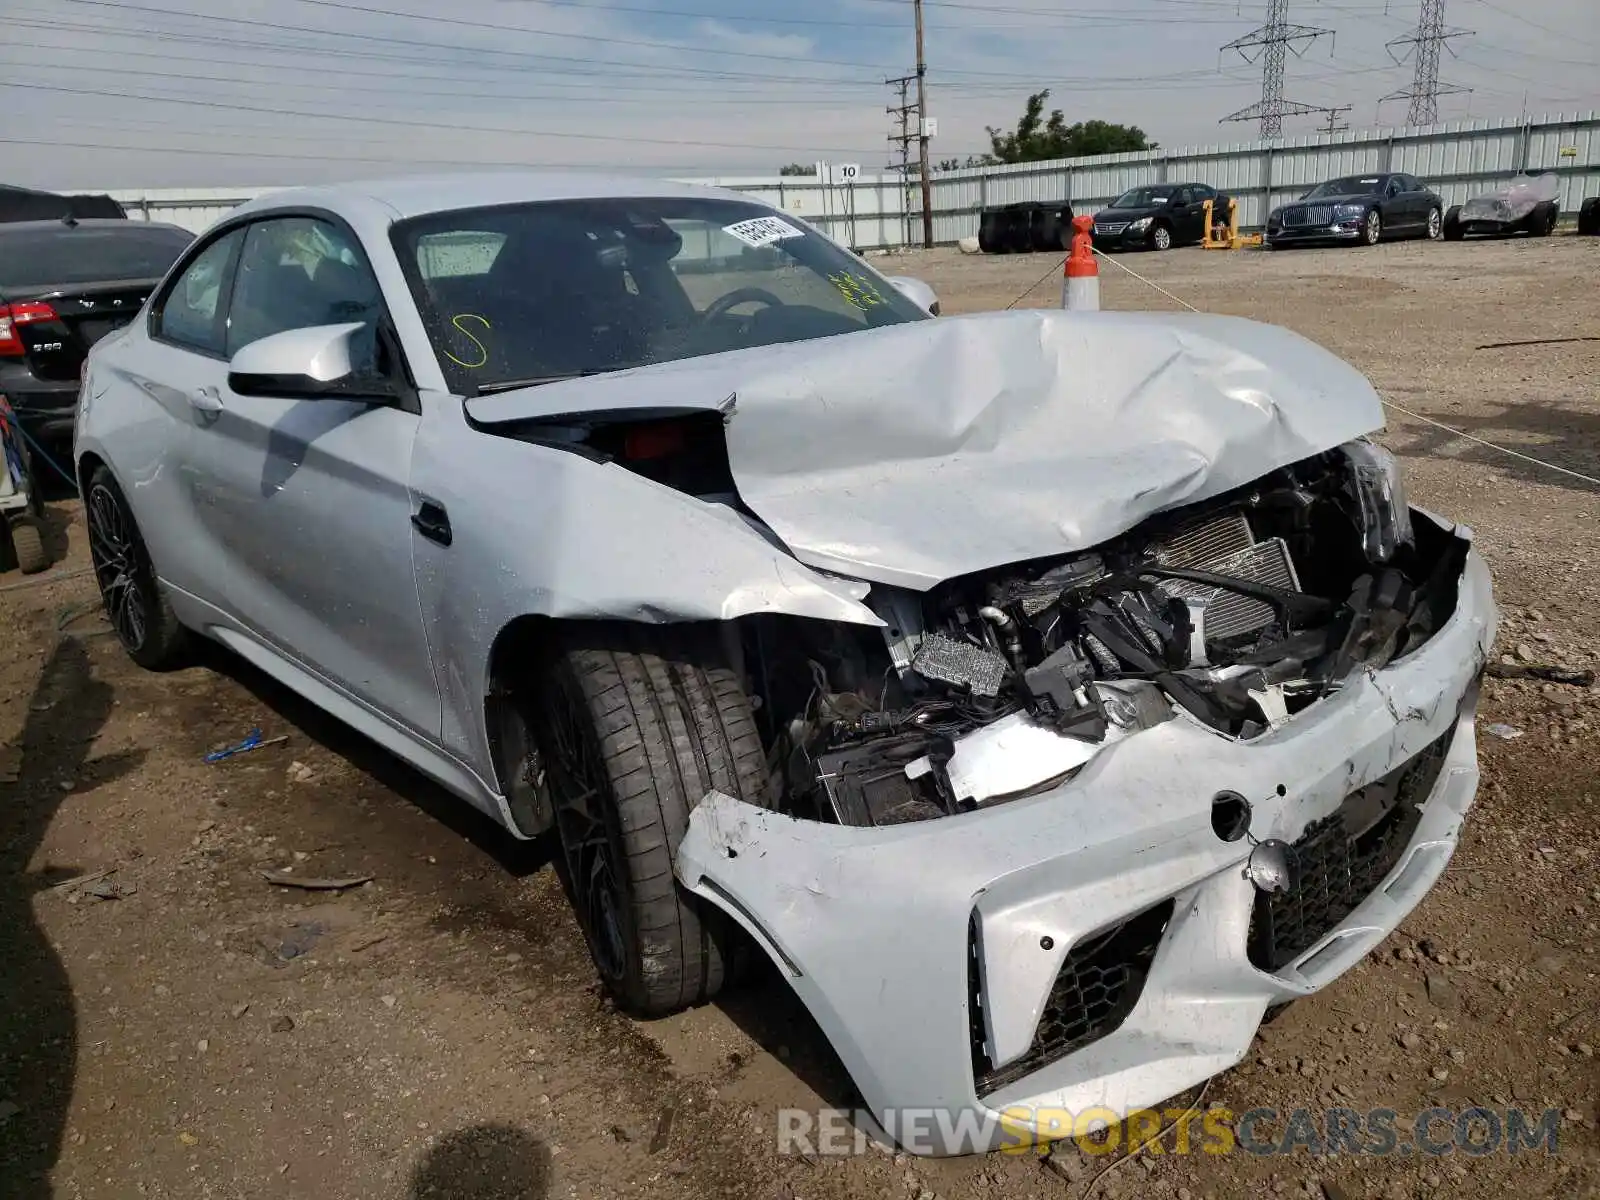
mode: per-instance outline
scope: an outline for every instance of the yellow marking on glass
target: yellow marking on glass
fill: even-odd
[[[489,355],[486,346],[472,333],[462,326],[462,322],[470,320],[480,322],[486,331],[493,330],[490,322],[483,316],[473,313],[456,314],[451,320],[451,325],[459,333],[472,342],[479,356],[476,362],[469,362],[457,357],[446,348],[445,356],[458,365],[469,370],[480,369],[488,363]]]

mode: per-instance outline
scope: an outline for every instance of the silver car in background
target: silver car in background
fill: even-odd
[[[94,348],[79,401],[76,452],[98,582],[121,643],[147,668],[174,665],[194,635],[218,641],[417,767],[518,836],[555,838],[559,871],[602,980],[631,1012],[655,1015],[711,999],[759,947],[805,1001],[887,1134],[920,1153],[977,1151],[1060,1126],[1041,1114],[1155,1104],[1242,1059],[1266,1011],[1318,990],[1375,948],[1443,873],[1477,784],[1473,705],[1495,618],[1487,573],[1465,530],[1408,505],[1392,458],[1365,438],[1383,423],[1377,394],[1355,370],[1294,333],[1240,319],[1180,314],[1017,312],[940,319],[926,286],[886,277],[791,216],[732,192],[574,176],[493,175],[278,192],[240,208],[195,241],[131,326]]]

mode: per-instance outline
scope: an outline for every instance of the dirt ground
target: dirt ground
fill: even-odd
[[[1068,1144],[1049,1155],[928,1161],[872,1150],[853,1158],[779,1156],[776,1110],[851,1105],[849,1080],[784,984],[772,978],[712,1006],[649,1024],[624,1018],[603,1000],[552,870],[399,765],[247,667],[220,654],[175,675],[144,674],[125,660],[98,612],[76,505],[51,506],[63,561],[41,585],[0,577],[0,1196],[11,1197],[726,1197],[780,1200],[1081,1197],[1106,1162]],[[1484,787],[1448,876],[1395,937],[1338,983],[1269,1024],[1246,1062],[1211,1083],[1206,1105],[1396,1109],[1401,1130],[1428,1106],[1560,1109],[1559,1154],[1293,1157],[1145,1154],[1100,1180],[1095,1195],[1154,1197],[1569,1197],[1599,1194],[1600,988],[1593,951],[1600,914],[1600,688],[1490,680],[1482,717],[1521,736],[1483,735]],[[1132,255],[1118,260],[1203,308],[1284,323],[1354,361],[1394,403],[1564,467],[1600,478],[1600,342],[1485,349],[1486,342],[1600,333],[1600,239],[1559,238],[1487,245],[1402,244],[1367,250]],[[1600,666],[1600,488],[1469,443],[1394,411],[1386,441],[1406,458],[1413,498],[1475,527],[1506,616],[1499,655],[1577,667]],[[1043,274],[1026,303],[1055,304],[1060,279],[1045,257],[967,258],[942,250],[878,264],[932,282],[950,313],[1003,307]],[[372,876],[366,886],[319,894],[269,886],[261,870],[292,867],[299,876]],[[1105,265],[1105,308],[1172,307],[1150,288]],[[203,754],[256,728],[286,742],[211,766]]]

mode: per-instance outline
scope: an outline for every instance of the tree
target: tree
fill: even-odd
[[[933,170],[939,172],[956,170],[966,168],[974,168],[992,165],[996,160],[990,155],[969,155],[964,162],[955,158],[951,158],[942,160],[934,166]]]
[[[1050,91],[1046,90],[1031,95],[1014,131],[1008,133],[993,127],[988,128],[992,150],[991,162],[1018,163],[1152,149],[1157,148],[1140,128],[1094,120],[1067,125],[1062,110],[1056,109],[1045,119],[1044,106]]]
[[[818,172],[815,165],[805,165],[797,163],[792,163],[780,168],[779,175],[783,177],[815,176]]]

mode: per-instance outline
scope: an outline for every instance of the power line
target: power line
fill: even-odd
[[[1264,63],[1261,100],[1222,118],[1220,123],[1259,120],[1261,139],[1281,137],[1283,116],[1323,111],[1319,107],[1284,99],[1283,85],[1286,54],[1290,49],[1299,57],[1309,45],[1325,34],[1333,37],[1332,31],[1322,28],[1291,24],[1287,20],[1288,0],[1269,0],[1267,21],[1264,25],[1223,46],[1222,51],[1235,50],[1249,63],[1259,59]]]
[[[726,87],[730,83],[770,90],[771,84],[822,85],[830,88],[874,86],[857,79],[792,76],[671,66],[563,55],[549,55],[405,41],[406,45],[429,46],[435,53],[428,58],[296,44],[273,44],[186,31],[144,31],[101,26],[26,21],[7,17],[8,27],[21,25],[52,31],[70,29],[143,40],[172,41],[252,50],[267,54],[298,54],[437,67],[438,49],[500,53],[540,61],[541,76],[555,74],[594,78],[606,91],[637,86],[623,81],[612,83],[616,73],[608,70],[577,70],[566,64],[625,68],[633,70],[688,72],[692,77],[644,76],[652,90],[667,84],[699,85],[711,79]],[[1229,82],[1215,83],[1216,72],[1209,68],[1153,75],[1080,76],[1050,85],[1053,91],[1099,91],[1124,85],[1145,90],[1180,90],[1233,85]],[[1038,74],[1012,75],[996,74],[996,78],[1018,81],[1016,90],[991,82],[945,83],[946,90],[969,94],[1006,95],[1037,83]],[[513,72],[522,69],[507,64],[472,63],[475,75],[488,71]],[[242,64],[280,70],[322,70],[298,64]],[[214,61],[174,56],[175,62]],[[54,48],[73,52],[80,47],[63,46]],[[1334,74],[1365,73],[1358,69]],[[558,64],[554,67],[542,65],[545,60]],[[564,81],[560,86],[578,86]]]
[[[1469,88],[1441,82],[1439,78],[1439,61],[1441,48],[1447,48],[1451,38],[1470,36],[1471,31],[1460,29],[1446,29],[1444,22],[1445,0],[1421,0],[1417,25],[1412,32],[1387,43],[1388,52],[1397,64],[1403,64],[1408,55],[1415,61],[1412,87],[1393,92],[1379,99],[1379,104],[1396,99],[1409,99],[1407,125],[1414,126],[1434,124],[1438,118],[1438,98],[1443,95],[1471,92]],[[1397,53],[1396,46],[1406,46],[1407,50]]]
[[[72,88],[33,83],[24,85],[0,79],[0,88],[23,88],[69,95],[100,97],[125,100],[140,100],[205,108],[391,126],[445,130],[456,134],[469,133],[556,138],[575,141],[787,151],[810,153],[820,150],[848,154],[861,153],[855,148],[799,146],[759,143],[726,142],[709,140],[582,133],[567,131],[476,126],[464,127],[460,124],[343,113],[311,112],[188,98],[144,96],[98,89]]]
[[[904,21],[863,21],[854,19],[774,16],[739,13],[694,11],[575,0],[521,0],[541,6],[628,13],[658,18],[663,17],[768,25],[774,24],[853,29],[883,29],[904,30]],[[1083,22],[1093,27],[1113,28],[1123,24],[1171,23],[1171,16],[1136,16],[1115,9],[1073,10],[1059,12],[1015,8],[1005,9],[974,5],[949,5],[975,12],[1026,15],[1042,19],[1042,23],[1012,24],[984,23],[985,30],[1006,29],[1033,30]],[[1189,22],[1234,23],[1237,18],[1187,18]],[[1221,8],[1233,5],[1208,5],[1203,6]],[[952,32],[965,27],[950,26]]]
[[[133,3],[128,0],[65,0],[71,4],[192,20],[219,22],[286,33],[351,39],[425,49],[435,58],[440,51],[457,51],[474,55],[484,54],[623,67],[633,70],[656,70],[698,75],[729,76],[759,80],[770,79],[769,75],[624,60],[588,58],[576,59],[572,56],[428,41],[352,31],[322,29],[271,21],[169,9]],[[657,40],[625,39],[606,34],[581,34],[506,25],[429,13],[411,13],[343,0],[297,0],[307,5],[484,30],[500,34],[520,33],[535,37],[581,40],[685,54],[746,58],[793,63],[795,54],[771,54]],[[1038,74],[952,68],[944,73],[977,79],[1012,80],[1032,84]],[[884,65],[860,60],[828,59],[805,55],[806,63],[880,72]],[[793,78],[836,85],[852,81],[814,76]],[[1197,77],[1208,73],[1198,70],[1176,74]],[[1130,83],[1163,77],[1127,77]],[[191,32],[162,30],[163,35]],[[315,52],[314,47],[296,47],[301,50]]]
[[[1475,0],[1475,2],[1493,11],[1512,18],[1522,24],[1543,32],[1566,42],[1577,42],[1588,45],[1600,45],[1600,40],[1583,37],[1571,30],[1561,30],[1538,23],[1525,15],[1501,7],[1487,0]]]
[[[305,89],[400,97],[566,102],[574,97],[557,93],[534,94],[514,92],[485,92],[454,88],[439,90],[421,89],[409,86],[389,87],[358,86],[341,81],[326,83],[295,83],[296,91]],[[102,73],[200,83],[210,82],[282,89],[282,80],[242,79],[235,75],[208,75],[187,71],[154,71],[122,66],[95,67]],[[794,99],[740,95],[735,97],[695,97],[694,105],[725,105],[776,104],[793,106]],[[657,97],[653,94],[645,96],[595,96],[582,98],[583,104],[600,103],[651,104]],[[10,62],[0,60],[0,65],[50,71],[81,71],[83,67],[73,64],[53,64],[34,61]],[[445,83],[447,79],[412,77],[427,82]],[[25,42],[8,42],[6,47],[32,45]]]
[[[668,49],[682,53],[694,53],[792,63],[794,55],[735,50],[718,47],[686,45],[654,39],[627,39],[608,34],[584,34],[516,26],[429,13],[413,13],[371,5],[353,3],[349,0],[295,0],[295,2],[320,8],[338,10],[466,28],[486,30],[502,34],[523,33],[540,37],[587,41],[649,49]],[[807,62],[880,70],[882,65],[854,60],[825,59],[807,55]],[[103,0],[68,0],[73,3],[101,3]],[[152,12],[168,12],[172,10],[147,9]],[[236,18],[218,17],[230,21]]]
[[[455,51],[470,55],[496,55],[515,59],[619,67],[634,71],[664,71],[676,74],[720,78],[741,78],[771,82],[771,73],[741,72],[676,65],[652,64],[638,61],[581,57],[564,54],[546,54],[489,47],[444,43],[349,31],[334,31],[240,17],[225,17],[207,13],[189,13],[128,3],[124,0],[66,0],[74,4],[189,19],[204,20],[294,34],[304,34],[415,48],[427,51],[435,62],[441,51]],[[140,36],[194,36],[193,31],[136,31],[131,32]],[[836,84],[848,81],[816,76],[805,77],[795,76],[796,81]],[[654,48],[693,52],[697,49],[656,42]],[[319,53],[314,46],[292,46],[284,49],[299,52]],[[833,65],[860,67],[871,64],[842,62]],[[782,61],[793,61],[793,56],[782,56]],[[509,32],[497,27],[495,32]]]

